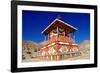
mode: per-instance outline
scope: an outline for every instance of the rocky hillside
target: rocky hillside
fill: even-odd
[[[89,40],[85,40],[79,45],[80,51],[79,49],[80,55],[75,57],[69,58],[71,60],[75,60],[86,59],[90,59],[90,41]]]
[[[79,46],[81,54],[82,57],[85,58],[89,58],[90,56],[90,41],[88,40],[84,40]]]
[[[81,48],[85,48],[90,49],[90,41],[88,40],[84,40],[80,45],[79,47]]]
[[[40,54],[40,48],[43,46],[39,44],[32,41],[23,41],[22,45],[23,43],[22,52],[22,60],[25,61],[29,61],[38,57],[36,56],[39,56]]]
[[[42,43],[36,43],[32,41],[23,41],[23,45],[22,54],[22,61],[24,62],[28,62],[41,61],[40,57],[39,59],[40,53],[40,48],[42,47],[44,46],[42,46],[44,42]],[[90,57],[90,41],[88,40],[84,40],[79,46],[80,50],[79,50],[81,54],[79,56],[68,58],[65,59],[69,60],[67,59],[72,60],[76,60],[85,59],[89,59]]]

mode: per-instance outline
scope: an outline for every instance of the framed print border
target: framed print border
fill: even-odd
[[[87,5],[73,4],[69,4],[53,3],[39,2],[23,1],[11,1],[11,72],[17,72],[32,71],[36,71],[51,70],[66,69],[81,68],[97,67],[97,6],[95,5]],[[17,37],[18,33],[17,31],[18,31],[17,27],[18,29],[18,24],[17,20],[18,16],[17,10],[18,12],[18,5],[29,6],[40,6],[51,7],[55,7],[70,8],[85,9],[93,9],[94,11],[94,49],[95,47],[94,52],[94,63],[92,64],[88,64],[72,65],[65,65],[55,66],[51,66],[35,67],[19,68],[18,67],[18,63],[17,59],[18,55],[17,56],[18,52],[17,54],[18,50],[18,46],[17,45],[18,41]]]

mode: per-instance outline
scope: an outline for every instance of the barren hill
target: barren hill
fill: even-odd
[[[32,41],[23,41],[22,45],[23,43],[22,54],[22,60],[25,61],[31,61],[33,59],[38,58],[36,57],[40,55],[40,49],[42,46],[42,45]]]
[[[90,58],[90,41],[89,40],[85,40],[85,42],[84,40],[82,44],[80,44],[79,48],[80,46],[80,51],[82,55],[82,57],[87,59]]]
[[[90,59],[90,40],[84,40],[79,46],[79,50],[80,48],[79,52],[81,53],[80,56],[69,58],[71,60],[75,60],[86,59]]]
[[[88,40],[84,40],[79,46],[81,49],[84,48],[90,49],[90,41]]]
[[[23,41],[23,45],[22,54],[22,61],[25,62],[31,62],[40,61],[42,60],[38,57],[41,56],[40,52],[40,48],[44,46],[41,45],[44,45],[42,44],[46,42],[38,43],[31,41]],[[75,57],[67,58],[67,60],[75,60],[86,59],[90,59],[90,40],[84,40],[79,46],[80,50],[79,51],[81,54],[80,55]]]

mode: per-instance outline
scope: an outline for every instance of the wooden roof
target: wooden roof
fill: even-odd
[[[67,34],[71,33],[77,30],[78,29],[72,26],[67,23],[66,23],[61,20],[57,18],[45,29],[44,30],[42,33],[46,35],[50,33],[52,30],[57,28],[58,27],[59,27],[65,30],[66,33],[67,31]]]

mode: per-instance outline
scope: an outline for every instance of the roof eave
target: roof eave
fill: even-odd
[[[57,17],[50,25],[41,32],[42,34],[54,23],[57,19]]]
[[[70,25],[69,24],[62,21],[57,18],[50,24],[50,25],[41,32],[42,34],[54,23],[57,19],[59,21],[72,28],[76,31],[78,30],[78,29]]]

